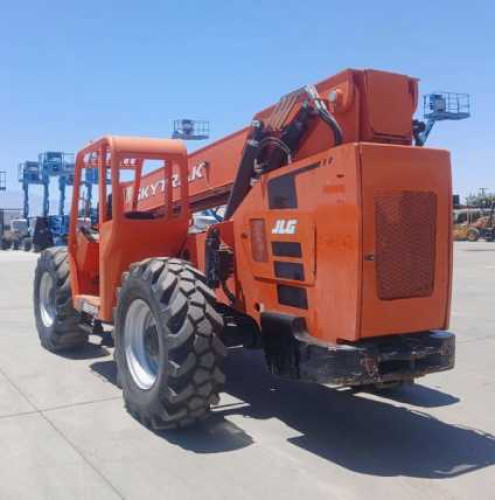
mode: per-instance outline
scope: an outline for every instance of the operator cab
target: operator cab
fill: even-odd
[[[114,289],[118,287],[123,273],[131,263],[157,255],[173,255],[184,242],[180,235],[187,235],[189,216],[187,154],[182,141],[163,139],[148,139],[124,137],[107,137],[90,144],[77,155],[75,173],[69,247],[74,305],[79,310],[92,311],[93,316],[103,321],[111,322],[115,296]],[[141,179],[149,164],[161,172],[161,178],[154,189],[162,198],[162,204],[152,210],[138,207],[141,196]],[[175,232],[179,235],[171,241],[169,236]],[[180,194],[173,191],[179,185]],[[90,307],[84,308],[84,303],[89,303]]]

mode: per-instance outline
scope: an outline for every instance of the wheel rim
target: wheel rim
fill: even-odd
[[[40,284],[40,308],[41,318],[44,325],[48,328],[52,326],[54,322],[56,313],[55,303],[54,288],[54,284],[52,276],[46,271],[42,276]]]
[[[158,334],[155,321],[151,309],[145,301],[141,299],[135,299],[131,304],[127,312],[124,324],[124,347],[127,364],[130,373],[136,385],[143,390],[147,390],[151,388],[157,379],[159,364],[159,347]]]

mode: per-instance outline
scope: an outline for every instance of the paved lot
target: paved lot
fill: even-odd
[[[495,243],[458,243],[455,254],[455,290],[452,329],[458,333],[458,359],[455,371],[427,377],[392,400],[309,385],[277,383],[267,375],[260,354],[231,351],[228,366],[229,383],[212,420],[202,427],[179,434],[169,433],[155,434],[142,427],[125,412],[119,391],[115,385],[115,373],[110,350],[93,345],[74,356],[56,356],[41,349],[37,339],[31,305],[31,285],[36,256],[29,254],[0,251],[0,499],[41,498],[162,498],[166,499],[281,498],[343,499],[358,498],[460,498],[495,499]]]

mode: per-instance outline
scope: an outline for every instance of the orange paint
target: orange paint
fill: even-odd
[[[318,91],[343,129],[344,144],[336,147],[327,125],[317,119],[302,141],[292,163],[261,176],[230,220],[217,225],[222,243],[234,253],[234,273],[227,284],[236,297],[236,307],[259,321],[261,311],[273,311],[304,317],[309,334],[326,342],[354,341],[368,337],[446,328],[448,324],[452,259],[450,225],[451,203],[450,159],[447,152],[412,146],[412,119],[417,103],[417,79],[385,72],[346,70],[317,84]],[[76,306],[82,309],[85,300],[98,306],[98,318],[110,323],[121,276],[133,262],[152,256],[187,256],[196,267],[205,270],[205,234],[188,234],[189,212],[225,204],[232,186],[249,129],[244,129],[188,155],[181,141],[137,138],[104,138],[86,147],[77,155],[74,193],[79,191],[82,167],[98,168],[102,180],[110,168],[112,184],[112,214],[108,217],[106,203],[109,187],[100,181],[99,241],[88,241],[76,226],[77,196],[73,200],[70,239],[71,282]],[[287,175],[293,175],[297,204],[294,208],[270,208],[270,182]],[[300,96],[292,109],[269,107],[254,117],[270,126],[291,121],[305,100]],[[280,286],[304,290],[308,307],[285,305],[280,302]],[[147,159],[165,161],[167,166],[142,177],[142,163]],[[277,243],[289,243],[291,248],[302,249],[299,256],[273,255]],[[430,246],[409,256],[407,242],[413,249],[417,237]],[[288,267],[304,270],[296,278],[276,276]],[[264,227],[264,240],[257,233],[256,248],[252,248],[251,228]],[[432,207],[422,224],[421,200],[428,200]],[[118,174],[126,169],[134,173],[134,181],[120,179]],[[393,248],[406,248],[403,260],[394,258]],[[221,288],[216,290],[219,301],[228,302]],[[412,219],[420,221],[413,228],[407,225]]]

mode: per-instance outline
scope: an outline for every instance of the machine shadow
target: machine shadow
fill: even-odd
[[[90,365],[90,369],[98,375],[105,379],[112,384],[118,387],[117,380],[117,373],[116,364],[112,359],[108,359],[104,361],[96,361]]]
[[[253,443],[253,439],[239,427],[225,419],[222,414],[215,414],[206,422],[189,429],[185,429],[178,431],[151,431],[157,436],[168,441],[170,443],[196,453],[216,453],[232,451],[249,446]],[[91,370],[111,383],[117,386],[117,374],[116,365],[113,360],[106,360],[104,361],[96,361],[90,366]]]
[[[379,390],[372,392],[375,394],[396,402],[408,404],[424,408],[433,408],[452,405],[457,403],[461,400],[456,397],[438,390],[417,384],[416,385],[406,386],[399,391],[387,390]]]
[[[239,350],[230,353],[226,392],[243,401],[249,405],[219,412],[225,416],[238,415],[256,419],[277,418],[302,435],[288,440],[293,444],[352,471],[379,476],[402,476],[437,479],[454,477],[495,464],[495,437],[482,431],[448,424],[423,413],[354,394],[350,391],[339,391],[315,384],[277,381],[266,371],[262,354]],[[441,392],[419,386],[414,386],[405,390],[400,401],[430,407],[438,405],[452,404],[456,399]]]
[[[156,435],[166,440],[170,443],[192,452],[204,454],[209,453],[217,453],[233,451],[249,446],[254,443],[253,438],[237,425],[225,419],[224,415],[214,413],[207,421],[189,429],[165,431],[154,431]]]
[[[239,349],[230,351],[227,364],[227,385],[225,391],[245,404],[219,405],[208,421],[194,428],[180,431],[154,432],[160,438],[195,453],[218,453],[236,450],[253,444],[253,438],[244,431],[241,424],[237,425],[226,419],[233,415],[256,419],[277,418],[299,433],[298,437],[288,439],[292,444],[355,472],[383,477],[400,476],[437,479],[450,478],[490,466],[495,464],[495,437],[482,431],[448,424],[423,413],[355,394],[351,391],[337,391],[320,385],[281,381],[273,378],[266,368],[262,353]],[[395,397],[395,401],[426,407],[443,406],[456,403],[458,399],[436,390],[417,385],[406,389]],[[116,369],[113,360],[95,361],[90,368],[116,386]]]
[[[96,359],[106,357],[110,355],[109,350],[103,345],[88,342],[82,349],[63,351],[55,353],[59,356],[70,359],[75,360],[85,360]]]

